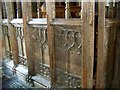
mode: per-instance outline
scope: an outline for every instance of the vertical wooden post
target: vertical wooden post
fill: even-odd
[[[53,14],[53,18],[55,18],[56,14],[55,7],[55,0],[53,0],[52,4],[53,12],[52,10]]]
[[[93,86],[93,72],[94,56],[94,31],[95,33],[94,26],[94,18],[95,14],[94,10],[95,6],[94,8],[95,4],[94,6],[94,0],[89,0],[89,2],[84,2],[83,0],[82,5],[83,5],[82,8],[82,29],[83,27],[82,34],[82,88],[92,88]]]
[[[79,6],[81,6],[81,0],[79,0],[78,5]]]
[[[5,3],[6,2],[2,2],[3,4],[2,3],[3,8],[2,6],[3,10],[3,18],[5,19],[7,15],[6,14]]]
[[[117,15],[116,13],[116,19],[119,20],[120,20],[120,2],[116,2],[117,4],[117,8],[116,6],[117,12],[116,10]]]
[[[116,31],[117,29],[116,33],[116,37],[115,48],[115,54],[114,67],[114,79],[112,84],[114,85],[111,87],[115,88],[119,88],[120,84],[120,78],[119,80],[120,70],[120,66],[119,68],[120,62],[120,46],[119,48],[120,44],[120,38],[119,40],[120,36],[120,22],[119,25],[118,24]],[[119,20],[119,19],[118,18],[118,20]]]
[[[55,59],[55,44],[54,35],[54,31],[51,25],[50,24],[52,20],[54,18],[53,15],[52,11],[53,13],[53,7],[50,6],[54,6],[51,4],[53,3],[48,0],[46,0],[47,15],[47,16],[47,24],[48,38],[49,54],[50,68],[51,80],[51,84],[54,88],[54,86],[56,82],[56,68],[55,70],[56,66],[55,62],[56,64]]]
[[[37,0],[37,16],[39,19],[41,15],[39,14],[41,14],[40,11],[40,0]]]
[[[105,2],[100,2],[97,4],[99,4],[99,8],[98,12],[99,10],[98,17],[98,46],[97,61],[97,75],[96,88],[104,88],[105,82],[104,80],[103,82],[105,75],[104,77],[105,69],[105,63],[106,65],[105,61],[106,63],[105,58],[105,57],[104,53],[105,55],[104,50],[105,52],[104,48],[105,50],[104,45],[104,38],[105,24]]]
[[[117,31],[116,36],[116,40],[115,53],[115,58],[114,71],[114,75],[113,88],[119,88],[120,84],[120,77],[119,79],[120,73],[120,65],[119,67],[120,63],[120,23],[119,21],[117,28],[117,29],[116,33]],[[117,11],[116,16],[116,20],[120,21],[120,2],[116,2],[116,13]]]
[[[114,17],[114,13],[113,4],[113,0],[110,0],[109,3],[109,9],[108,16],[109,18],[113,18]]]
[[[2,57],[3,57],[3,60],[7,56],[5,54],[6,49],[5,48],[6,46],[5,46],[5,38],[4,38],[4,35],[3,35],[3,39],[2,39]],[[6,9],[5,9],[5,2],[1,2],[2,3],[2,10],[3,10],[3,13],[2,13],[3,16],[2,16],[4,20],[6,18]],[[3,31],[3,25],[1,24],[2,25],[2,31]],[[2,32],[3,34],[5,34]],[[3,21],[1,22],[2,23]],[[1,20],[3,20],[1,19]]]
[[[18,64],[18,48],[17,41],[16,32],[14,26],[11,25],[10,22],[13,18],[13,11],[14,13],[13,7],[13,3],[11,2],[5,2],[6,4],[6,9],[8,22],[8,26],[10,38],[11,44],[12,54],[13,56],[14,64]]]
[[[3,46],[2,41],[3,37],[2,30],[2,2],[0,0],[0,64],[2,60],[2,44]],[[1,63],[0,65],[1,67]]]
[[[21,6],[21,2],[16,1],[18,2],[16,2],[17,10],[17,18],[21,18],[22,16]]]
[[[118,65],[119,68],[116,69],[119,69],[116,72],[118,78],[117,78],[118,79],[118,87],[120,86],[120,78],[119,77],[120,76],[120,50],[118,48],[116,52],[117,52],[117,59],[116,62]],[[117,38],[118,39],[117,42],[119,43],[117,44],[120,49],[119,45],[120,45],[120,39],[119,38],[120,38],[120,23],[119,23],[119,27],[118,28],[119,28],[119,33],[117,33]],[[117,16],[118,19],[116,19],[120,21],[120,2],[118,2],[118,10],[117,10],[118,15]],[[118,62],[118,63],[117,63]],[[117,72],[118,71],[118,72]]]
[[[70,18],[70,11],[69,0],[66,0],[65,5],[66,5],[65,8],[65,17],[66,19]]]
[[[1,71],[2,65],[2,61],[3,57],[2,54],[3,56],[2,52],[3,54],[2,49],[2,44],[3,46],[2,42],[3,38],[2,27],[2,2],[0,0],[0,79],[2,77],[2,73]],[[0,85],[0,89],[2,89],[2,85]]]
[[[32,12],[31,8],[32,10],[31,5],[32,7],[31,2],[22,2],[22,12],[23,16],[22,14],[23,18],[23,31],[25,40],[26,50],[26,54],[28,65],[28,74],[31,75],[35,75],[35,71],[34,66],[35,68],[34,63],[34,61],[35,57],[33,45],[34,45],[33,42],[33,41],[30,36],[33,29],[33,28],[28,25],[28,23],[31,19],[32,21]]]

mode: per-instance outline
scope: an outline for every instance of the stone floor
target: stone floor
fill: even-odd
[[[31,88],[24,83],[23,81],[16,77],[9,78],[5,77],[3,77],[4,80],[2,82],[2,88],[3,90],[14,89],[24,89],[25,90],[29,88],[29,90],[32,90],[32,88]]]
[[[4,60],[4,64],[3,62],[1,68],[0,73],[1,77],[0,78],[0,90],[49,90],[50,88],[49,89],[47,88],[42,87],[40,84],[33,82],[35,83],[32,83],[26,82],[26,74],[27,76],[26,72],[27,73],[26,69],[19,66],[15,69],[17,70],[15,74],[15,71],[14,73],[12,67],[14,66],[11,62],[10,60],[6,60],[5,62]],[[20,72],[21,71],[23,72]]]
[[[32,90],[33,88],[27,85],[27,83],[25,81],[21,80],[22,79],[17,76],[18,75],[13,74],[13,72],[8,68],[7,67],[3,67],[2,71],[3,75],[1,80],[3,80],[1,82],[2,86],[2,90],[19,90],[17,89],[24,90]]]
[[[3,90],[19,90],[17,89],[24,90],[43,90],[46,89],[44,90],[48,89],[47,90],[49,89],[43,86],[45,85],[43,85],[40,83],[39,83],[32,79],[28,80],[30,79],[26,78],[28,74],[28,70],[27,68],[20,65],[18,65],[14,70],[13,66],[14,67],[13,61],[9,59],[7,59],[3,61],[2,64],[1,66],[0,64],[1,69],[0,67],[0,90],[2,89]],[[43,82],[43,79],[42,80]]]

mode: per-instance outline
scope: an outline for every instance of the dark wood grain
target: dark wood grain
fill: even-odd
[[[34,75],[35,73],[35,68],[34,63],[35,57],[34,48],[33,39],[29,36],[31,36],[32,30],[33,28],[28,25],[28,23],[32,18],[31,2],[22,2],[22,12],[23,16],[22,14],[23,18],[23,29],[24,27],[23,31],[25,40],[26,49],[26,53],[28,65],[28,71],[29,75]]]
[[[82,40],[82,45],[83,43],[82,50],[82,88],[92,88],[93,86],[93,72],[94,56],[94,31],[95,33],[94,28],[94,14],[95,16],[94,10],[95,6],[94,8],[94,2],[91,0],[89,1],[91,2],[83,2],[83,4],[82,9],[83,7],[82,14],[82,37],[83,35]]]
[[[2,29],[2,2],[0,0],[0,52],[1,50],[0,55],[0,61],[1,61],[3,57],[2,58],[3,52],[3,47],[2,49],[3,41],[2,43],[3,38]]]
[[[13,9],[13,3],[11,2],[6,2],[6,8],[8,23],[8,27],[10,38],[11,46],[12,52],[14,63],[14,64],[18,64],[18,49],[17,40],[15,28],[10,24],[10,22],[14,16],[13,13],[14,12]]]

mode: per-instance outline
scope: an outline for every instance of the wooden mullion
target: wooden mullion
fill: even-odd
[[[5,26],[3,26],[3,20],[5,17],[4,11],[5,13],[4,9],[4,5],[3,7],[4,2],[2,2],[2,6],[3,14],[1,13],[3,16],[1,19],[1,28],[2,32],[1,30],[2,35],[1,33],[2,37],[2,54],[3,60],[6,56],[5,53],[6,49],[5,38],[4,32],[5,34],[5,29],[4,31]],[[10,51],[11,51],[11,50],[10,49]]]
[[[70,4],[69,0],[66,0],[65,5],[65,17],[66,19],[70,18]]]
[[[53,16],[51,17],[55,18],[56,14],[55,5],[55,0],[53,0],[52,4],[53,10]]]
[[[114,11],[113,4],[113,0],[111,0],[109,1],[109,5],[108,16],[109,18],[113,18],[114,16]]]
[[[120,2],[115,2],[117,3],[116,10],[117,8],[116,15],[116,19],[119,20],[120,20]]]
[[[2,60],[3,56],[3,50],[2,46],[3,44],[3,40],[2,42],[3,38],[2,27],[2,2],[0,0],[0,62]],[[0,66],[1,66],[1,65],[0,64]]]
[[[119,68],[120,62],[120,38],[119,40],[120,36],[120,23],[119,21],[117,28],[117,29],[116,33],[117,31],[116,36],[116,41],[115,45],[116,43],[115,48],[115,57],[114,70],[114,75],[113,88],[119,88],[120,84],[120,78],[119,80],[120,70],[120,66]],[[120,2],[116,2],[116,20],[120,21]]]
[[[94,31],[95,33],[94,26],[94,18],[95,14],[94,10],[95,6],[94,0],[89,0],[89,2],[82,2],[82,6],[83,4],[82,9],[82,88],[92,88],[93,86],[93,72],[94,56]]]
[[[21,6],[21,2],[16,2],[17,10],[17,18],[21,18],[22,16]]]
[[[34,61],[35,57],[34,50],[33,41],[30,36],[33,29],[32,26],[31,28],[29,24],[28,26],[28,22],[32,19],[32,12],[31,8],[32,10],[31,3],[32,2],[22,2],[22,12],[23,16],[22,14],[23,18],[23,29],[24,27],[23,32],[25,40],[26,52],[27,61],[28,65],[28,74],[31,75],[35,75],[35,71],[34,66],[35,68],[34,64]]]
[[[55,46],[54,33],[53,26],[52,28],[51,23],[52,19],[56,16],[52,13],[54,9],[50,6],[53,6],[52,2],[49,2],[49,0],[46,0],[47,12],[47,26],[48,38],[49,36],[48,41],[49,51],[49,55],[50,69],[51,81],[52,87],[53,85],[53,88],[56,83],[56,77],[57,79],[56,72],[56,68],[55,55]]]
[[[6,16],[6,11],[5,6],[5,2],[2,2],[2,6],[3,12],[3,17],[5,20]]]
[[[98,17],[98,46],[97,61],[97,75],[96,84],[96,88],[104,88],[105,83],[106,82],[102,80],[104,80],[104,75],[103,74],[105,71],[105,66],[104,68],[105,64],[105,55],[104,50],[105,52],[104,47],[104,38],[105,24],[105,2],[100,2],[98,3],[99,7],[99,8],[98,12],[99,10]]]
[[[37,0],[37,16],[39,19],[42,15],[41,14],[40,6],[41,2],[40,1],[42,0]]]
[[[10,24],[10,22],[13,18],[14,14],[13,16],[13,10],[14,12],[13,7],[13,3],[11,2],[5,2],[6,4],[6,9],[8,22],[8,26],[10,38],[11,44],[12,55],[13,55],[14,64],[18,64],[18,46],[17,42],[16,31],[13,25]]]

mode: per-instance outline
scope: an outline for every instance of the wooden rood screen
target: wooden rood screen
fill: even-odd
[[[81,42],[82,36],[82,29],[80,24],[80,22],[81,24],[80,19],[76,23],[77,19],[74,23],[74,20],[68,20],[62,19],[57,21],[53,21],[52,26],[54,31],[55,45],[55,67],[56,65],[55,70],[57,72],[55,72],[57,80],[56,82],[61,85],[65,86],[66,87],[77,88],[81,87],[81,75],[82,69],[81,71],[82,67],[82,40]],[[58,24],[59,23],[61,24]]]
[[[50,77],[50,70],[49,61],[50,63],[49,59],[49,55],[48,42],[47,27],[47,20],[46,18],[43,18],[39,19],[33,19],[33,20],[29,22],[30,26],[34,28],[31,30],[30,38],[32,42],[31,43],[32,47],[34,50],[33,49],[34,55],[34,59],[35,59],[34,61],[35,73],[48,78]]]
[[[49,85],[52,84],[54,87],[54,85],[57,87],[66,87],[77,88],[81,87],[81,81],[82,55],[82,40],[81,42],[82,36],[82,24],[80,18],[78,19],[67,19],[69,20],[63,19],[55,19],[55,21],[51,22],[50,23],[52,25],[48,26],[47,27],[47,23],[49,24],[49,19],[51,18],[44,19],[46,18],[40,18],[36,19],[33,19],[29,21],[29,27],[33,27],[30,30],[29,36],[30,40],[30,44],[29,51],[33,52],[32,53],[33,61],[33,69],[37,76],[35,76],[33,77],[34,81],[35,79],[38,76],[44,78],[45,78],[50,81],[51,78],[51,83],[49,83]],[[48,85],[42,82],[39,82],[47,86]],[[49,29],[52,27],[53,32]],[[55,55],[54,57],[52,56],[53,54]],[[52,57],[53,59],[50,58]],[[49,45],[49,49],[48,47]],[[53,53],[52,55],[51,54],[52,53]],[[32,71],[31,72],[32,74]],[[37,82],[37,79],[36,80]]]
[[[28,35],[25,35],[26,41],[26,46],[28,63],[29,75],[33,75],[32,79],[48,87],[51,85],[53,86],[60,87],[76,88],[80,88],[81,87],[82,67],[82,25],[81,20],[80,18],[74,19],[56,19],[52,21],[51,22],[52,17],[49,17],[49,14],[47,14],[47,19],[45,18],[39,18],[38,16],[38,19],[31,18],[31,13],[27,14],[25,8],[31,11],[31,3],[28,2],[24,3],[25,2],[22,3],[23,7],[23,20],[24,26],[23,24],[24,29],[22,30]],[[48,12],[49,13],[51,8],[53,8],[51,4],[51,7],[49,7],[49,4],[52,2],[46,2],[46,4]],[[45,82],[46,80],[49,82],[44,83],[43,79],[40,78],[44,78]],[[54,12],[55,14],[55,11],[51,11],[51,13]],[[54,6],[55,2],[53,5]]]
[[[100,88],[105,87],[111,85],[108,82],[112,81],[113,74],[114,54],[115,50],[114,49],[115,45],[116,33],[116,23],[118,23],[115,18],[109,19],[105,19],[105,3],[98,3],[98,6],[95,5],[94,0],[89,0],[89,2],[82,2],[82,4],[79,3],[79,7],[81,11],[81,15],[76,15],[72,14],[78,11],[70,11],[70,3],[66,2],[60,4],[63,9],[64,6],[64,13],[61,8],[62,18],[56,18],[60,12],[55,10],[55,7],[59,8],[59,6],[55,6],[55,2],[50,2],[47,0],[47,2],[43,2],[46,4],[46,15],[44,15],[47,18],[40,18],[42,15],[39,15],[40,12],[39,7],[43,4],[37,3],[38,4],[38,18],[32,19],[32,13],[31,2],[22,2],[22,13],[23,19],[13,19],[11,22],[14,26],[14,27],[10,24],[10,21],[13,17],[13,15],[8,16],[8,26],[3,26],[3,33],[5,41],[6,49],[9,53],[11,50],[13,57],[13,61],[15,58],[15,64],[25,64],[28,68],[28,75],[34,82],[38,82],[44,86],[49,87],[53,87],[53,88],[57,87],[78,88],[93,88],[93,86]],[[11,13],[8,9],[11,6],[10,2],[7,2],[7,6],[8,14]],[[10,39],[11,43],[9,41],[8,32],[8,28],[11,35]],[[95,8],[99,8],[99,12],[95,12]],[[70,18],[72,17],[78,17],[76,18]],[[20,58],[17,60],[18,56]],[[27,66],[26,64],[27,61]]]
[[[51,78],[53,86],[55,85],[57,87],[61,87],[76,88],[80,88],[81,86],[82,68],[82,25],[81,20],[80,18],[74,19],[70,19],[69,16],[68,2],[66,2],[66,7],[65,14],[66,12],[65,18],[61,19],[55,18],[56,17],[55,12],[55,6],[54,8],[55,3],[53,2],[47,2],[47,6],[48,24],[48,39],[50,59],[51,71]],[[51,7],[52,6],[54,7]],[[66,18],[68,19],[65,19]]]

